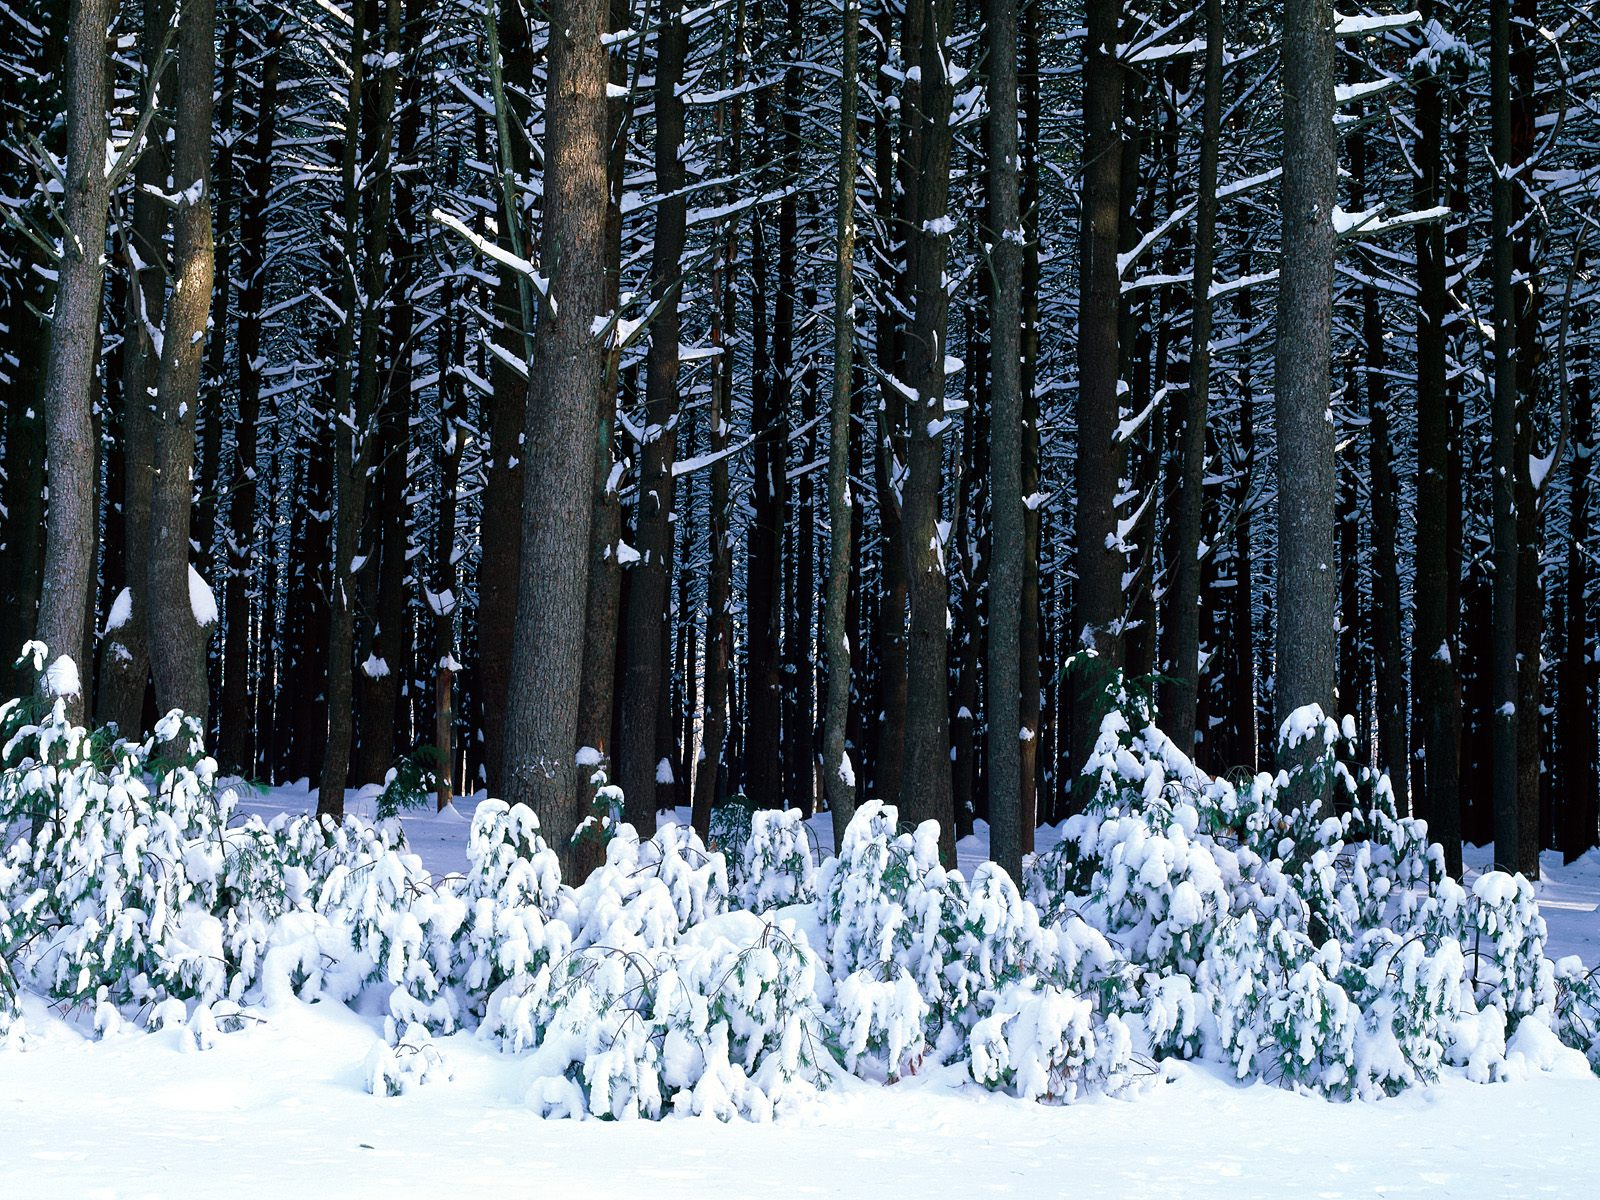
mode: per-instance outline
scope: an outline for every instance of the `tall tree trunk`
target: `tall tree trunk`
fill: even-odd
[[[467,439],[464,428],[467,412],[466,397],[461,381],[450,374],[448,366],[461,361],[465,348],[465,328],[454,312],[455,280],[447,277],[443,288],[437,352],[440,366],[440,409],[441,431],[438,460],[438,515],[435,533],[432,591],[428,598],[431,615],[431,663],[435,678],[434,737],[438,771],[437,806],[442,811],[454,797],[456,701],[454,683],[459,667],[455,657],[456,622],[459,611],[456,542],[461,465]]]
[[[1594,398],[1591,374],[1592,352],[1585,337],[1579,337],[1571,371],[1572,437],[1566,592],[1566,651],[1560,662],[1558,723],[1563,786],[1558,814],[1558,842],[1565,862],[1570,864],[1600,842],[1600,779],[1597,775],[1595,696],[1598,673],[1591,643],[1588,615],[1589,566],[1587,556],[1592,530],[1589,513],[1592,461],[1595,453]]]
[[[733,647],[732,602],[732,551],[729,506],[730,482],[726,451],[729,445],[733,365],[726,348],[731,345],[736,315],[737,218],[730,222],[710,281],[711,343],[718,352],[712,366],[707,420],[712,463],[707,516],[708,564],[706,596],[703,721],[692,808],[692,824],[702,838],[709,841],[711,810],[720,794],[728,740]],[[732,61],[731,116],[719,110],[715,121],[718,135],[726,134],[732,171],[737,177],[742,165],[742,104],[739,93],[746,67],[744,32],[745,7],[742,0],[736,5],[733,43],[725,52]]]
[[[908,155],[917,188],[909,199],[907,277],[913,314],[902,371],[910,408],[906,485],[902,498],[903,544],[910,600],[905,745],[899,808],[908,822],[939,821],[942,856],[954,862],[954,821],[948,721],[948,625],[949,593],[941,532],[942,435],[950,420],[945,415],[945,337],[949,294],[944,279],[952,223],[947,213],[952,140],[949,124],[952,96],[949,61],[952,12],[951,0],[921,0],[908,6],[904,43],[909,62],[920,70],[917,87],[907,89]]]
[[[205,726],[209,708],[205,645],[208,637],[190,593],[203,587],[189,561],[196,420],[205,334],[214,285],[210,160],[215,54],[215,0],[186,0],[180,13],[172,180],[179,199],[173,215],[173,283],[163,329],[157,384],[146,611],[151,663],[159,712],[179,708]]]
[[[1041,266],[1038,233],[1040,187],[1041,33],[1039,0],[1022,0],[1022,101],[1021,223],[1024,241],[1021,285],[1021,327],[1019,387],[1022,405],[1021,492],[1024,499],[1022,570],[1019,639],[1019,725],[1020,845],[1023,853],[1032,852],[1039,813],[1038,792],[1042,692],[1040,574],[1041,545],[1039,400],[1036,383],[1039,348]]]
[[[131,224],[124,249],[130,278],[124,317],[121,389],[124,407],[121,415],[123,471],[121,502],[128,601],[117,614],[121,621],[104,639],[97,701],[99,721],[115,725],[125,737],[140,734],[150,673],[146,588],[154,466],[154,406],[159,355],[154,335],[164,320],[167,209],[160,196],[167,186],[170,150],[164,138],[148,135],[135,168]],[[163,92],[170,94],[171,82],[162,83],[163,40],[172,18],[171,0],[145,0],[141,41],[145,81],[144,103],[167,109]]]
[[[1168,734],[1185,754],[1195,755],[1200,659],[1201,538],[1203,534],[1206,439],[1210,386],[1212,309],[1211,291],[1216,244],[1217,189],[1223,71],[1224,30],[1221,0],[1204,0],[1206,38],[1196,215],[1189,385],[1185,392],[1180,441],[1180,480],[1174,516],[1176,551],[1169,602],[1170,647],[1160,708]]]
[[[1517,702],[1518,698],[1517,621],[1519,554],[1516,504],[1518,393],[1517,336],[1513,269],[1514,182],[1511,177],[1513,141],[1510,72],[1510,0],[1490,0],[1491,49],[1490,62],[1492,148],[1492,248],[1494,369],[1491,441],[1493,583],[1491,724],[1495,867],[1514,871],[1519,861]]]
[[[1459,769],[1459,648],[1452,635],[1448,502],[1451,466],[1445,323],[1448,309],[1445,232],[1441,223],[1420,224],[1415,235],[1418,285],[1417,333],[1416,532],[1412,681],[1421,743],[1413,785],[1417,812],[1428,820],[1430,836],[1444,848],[1448,873],[1458,878],[1461,871],[1461,807]],[[1418,174],[1414,184],[1413,209],[1422,210],[1438,205],[1442,197],[1442,161],[1445,153],[1443,83],[1439,72],[1426,69],[1417,82]],[[1432,0],[1419,6],[1425,20],[1435,18]]]
[[[496,356],[492,370],[493,393],[485,402],[489,444],[480,521],[477,622],[479,654],[475,664],[482,691],[482,729],[487,780],[492,792],[504,790],[501,774],[504,717],[511,657],[505,650],[511,643],[515,618],[521,542],[526,384]],[[532,259],[531,235],[520,208],[514,179],[528,171],[530,127],[529,100],[533,87],[533,56],[527,18],[517,0],[497,0],[497,8],[486,16],[501,53],[497,143],[503,178],[498,224],[500,244],[520,257]],[[535,314],[527,284],[502,271],[495,293],[496,316],[503,331],[496,340],[525,362],[531,359]]]
[[[98,376],[99,327],[110,182],[106,173],[108,58],[107,34],[114,7],[110,0],[73,0],[69,18],[66,75],[67,122],[65,178],[59,207],[65,235],[59,261],[43,389],[49,496],[46,512],[46,543],[35,637],[56,657],[78,657],[86,636],[88,601],[93,585],[95,466],[99,459],[93,436],[92,412]],[[73,688],[68,711],[80,721],[85,715],[79,688]],[[49,672],[40,679],[41,690],[51,691]]]
[[[1022,594],[1026,512],[1022,490],[1023,405],[1022,400],[1022,255],[1024,235],[1020,213],[1017,75],[1017,0],[990,0],[985,20],[988,117],[985,131],[990,229],[985,232],[992,278],[990,417],[990,443],[992,548],[988,579],[992,601],[988,607],[985,708],[990,732],[987,748],[988,806],[991,856],[1014,880],[1022,877],[1022,721],[1020,709],[1021,675],[1021,606],[1012,600]]]
[[[532,806],[567,864],[573,860],[570,836],[586,814],[582,778],[576,764],[598,420],[602,404],[608,404],[605,345],[592,326],[604,318],[607,226],[607,0],[553,0],[545,127],[546,205],[543,252],[552,302],[538,326],[534,359],[541,365],[529,387],[520,584],[505,728],[503,779],[506,800]]]
[[[677,444],[679,345],[681,326],[678,293],[685,237],[685,173],[681,157],[684,128],[684,106],[680,91],[689,34],[681,19],[681,0],[663,0],[658,24],[655,81],[655,165],[658,196],[650,291],[656,310],[651,326],[646,376],[646,399],[635,545],[641,559],[632,570],[625,635],[626,668],[619,753],[622,785],[629,819],[644,836],[654,832],[659,760],[662,748],[657,741],[670,620],[675,518],[673,467]]]
[[[876,703],[867,724],[875,739],[871,759],[872,795],[898,799],[903,779],[907,690],[907,583],[901,503],[905,456],[906,396],[893,386],[879,388],[874,470],[881,567],[881,575],[876,617]],[[914,187],[897,178],[896,143],[887,105],[881,104],[875,129],[876,217],[887,234],[880,271],[885,285],[896,297],[904,294],[905,257],[909,225],[904,214]],[[879,304],[876,325],[876,359],[880,376],[893,377],[901,370],[903,332],[899,304]],[[877,56],[873,78],[884,80],[895,40],[895,4],[883,2],[875,15]],[[909,171],[910,156],[900,155],[899,170]],[[904,95],[895,111],[908,111]]]
[[[1278,568],[1275,661],[1275,711],[1279,728],[1302,706],[1317,705],[1331,717],[1334,713],[1336,575],[1334,569],[1335,446],[1329,410],[1335,231],[1332,218],[1337,196],[1331,0],[1293,0],[1286,6],[1283,57],[1284,124],[1281,246],[1275,374],[1276,387]],[[1303,765],[1321,744],[1316,738],[1290,752],[1284,765]],[[1306,800],[1325,807],[1329,791],[1324,787],[1299,793]],[[1303,788],[1312,784],[1310,773],[1299,775]]]
[[[391,165],[402,0],[354,0],[352,15],[352,69],[342,170],[347,196],[344,213],[344,316],[335,371],[335,523],[328,667],[329,671],[327,734],[319,791],[319,813],[340,817],[350,768],[354,723],[354,686],[357,602],[362,583],[359,571],[375,569],[376,554],[366,542],[371,460],[381,388],[380,361],[389,265],[389,229],[393,192]],[[364,68],[377,63],[377,97],[369,97],[363,81]],[[383,54],[368,54],[366,50],[382,36]]]
[[[415,295],[421,281],[416,173],[422,128],[422,19],[406,20],[402,5],[398,27],[399,60],[393,125],[395,129],[391,234],[387,234],[393,247],[387,326],[377,351],[386,363],[377,431],[378,531],[375,611],[377,619],[368,658],[374,669],[362,672],[355,776],[358,783],[382,783],[398,751],[411,750],[410,698],[414,639],[410,601],[411,519],[406,497],[410,479],[410,435],[417,321]]]
[[[852,667],[848,619],[853,542],[854,505],[850,487],[851,398],[853,393],[855,204],[858,158],[857,121],[859,30],[861,15],[858,0],[843,0],[840,138],[837,191],[834,308],[834,365],[829,422],[827,481],[829,545],[825,590],[823,646],[826,666],[822,770],[824,791],[831,813],[835,847],[839,847],[856,807],[856,775],[847,753]]]
[[[1084,165],[1079,253],[1078,392],[1076,422],[1074,547],[1076,572],[1071,651],[1092,650],[1113,668],[1122,666],[1123,558],[1117,539],[1116,502],[1121,480],[1123,451],[1116,434],[1120,416],[1118,368],[1120,285],[1117,255],[1122,202],[1123,110],[1124,72],[1117,55],[1122,12],[1121,0],[1086,0],[1087,38],[1084,44]],[[1094,670],[1081,673],[1071,708],[1070,770],[1076,772],[1084,762],[1098,732],[1103,707]]]

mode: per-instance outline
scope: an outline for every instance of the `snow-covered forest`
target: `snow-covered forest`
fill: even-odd
[[[361,1064],[324,1085],[471,1113],[516,1099],[533,1116],[832,1117],[877,1086],[1062,1103],[1180,1091],[1196,1106],[1256,1089],[1371,1101],[1428,1085],[1465,1113],[1495,1110],[1463,1084],[1507,1083],[1525,1109],[1600,1114],[1600,609],[1596,402],[1600,368],[1600,8],[1591,0],[1384,3],[1066,0],[0,0],[0,924],[0,1143],[10,1137],[5,1078],[29,1054],[53,1078],[83,1038],[117,1041],[131,1088],[177,1045],[258,1074],[299,1037]]]

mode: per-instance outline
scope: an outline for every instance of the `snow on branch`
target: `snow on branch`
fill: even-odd
[[[431,213],[434,220],[461,237],[485,256],[530,280],[543,301],[549,306],[553,313],[556,308],[556,303],[549,293],[549,283],[532,262],[508,251],[478,234],[456,218],[436,208]]]
[[[1418,10],[1399,14],[1366,14],[1355,16],[1336,16],[1333,31],[1336,38],[1351,37],[1400,29],[1421,23],[1422,18]]]
[[[1427,209],[1410,212],[1387,218],[1381,216],[1386,206],[1379,207],[1354,213],[1335,208],[1333,215],[1334,228],[1339,239],[1361,236],[1370,236],[1416,225],[1444,219],[1452,215],[1449,206],[1437,206]]]

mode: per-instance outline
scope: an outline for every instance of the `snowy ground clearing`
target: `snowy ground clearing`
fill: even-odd
[[[927,1073],[886,1088],[846,1078],[770,1126],[698,1118],[635,1123],[625,1133],[602,1121],[540,1121],[526,1104],[528,1063],[469,1033],[438,1039],[453,1076],[394,1099],[377,1099],[366,1092],[367,1060],[383,1043],[381,1021],[336,1004],[284,1001],[207,1053],[185,1053],[183,1031],[119,1032],[94,1042],[81,1019],[64,1020],[31,996],[26,999],[29,1049],[0,1059],[0,1197],[286,1195],[312,1188],[322,1195],[523,1194],[552,1188],[576,1196],[964,1195],[1179,1196],[1592,1196],[1600,1194],[1600,1082],[1576,1063],[1485,1087],[1449,1071],[1440,1084],[1376,1103],[1337,1103],[1259,1083],[1239,1086],[1216,1064],[1169,1063],[1130,1101],[1094,1096],[1066,1108],[1037,1105],[983,1092],[958,1068]],[[1538,895],[1550,930],[1550,954],[1600,958],[1600,854],[1568,868],[1547,857]],[[464,867],[468,817],[449,811],[406,818],[410,845],[437,874]],[[244,811],[302,810],[314,803],[308,788],[291,786],[246,800]],[[983,857],[982,831],[960,847],[965,872]],[[813,823],[823,849],[831,842],[826,816]],[[1489,858],[1481,849],[1467,856],[1479,871]],[[371,801],[352,796],[353,812]]]
[[[1176,1064],[1132,1102],[1095,1097],[1065,1108],[1041,1106],[954,1085],[953,1078],[917,1078],[887,1089],[850,1081],[770,1126],[696,1118],[656,1122],[540,1121],[520,1099],[523,1062],[468,1034],[440,1040],[455,1076],[396,1099],[376,1099],[363,1089],[363,1060],[381,1038],[374,1025],[338,1005],[292,1004],[205,1054],[183,1054],[168,1035],[127,1033],[97,1044],[31,1006],[32,1049],[6,1059],[0,1087],[0,1196],[563,1196],[577,1197],[840,1196],[1228,1197],[1515,1196],[1593,1197],[1600,1188],[1600,1083],[1584,1071],[1483,1086],[1455,1077],[1384,1102],[1340,1104],[1263,1085],[1235,1086],[1215,1066]]]

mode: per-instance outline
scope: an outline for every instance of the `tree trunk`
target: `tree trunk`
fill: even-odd
[[[917,187],[909,199],[907,278],[913,314],[906,342],[902,379],[911,395],[906,482],[902,495],[903,544],[910,600],[904,761],[899,810],[908,822],[939,821],[942,856],[954,862],[953,806],[948,719],[948,587],[941,531],[942,435],[950,420],[945,416],[945,342],[948,293],[944,278],[950,238],[947,210],[952,139],[949,126],[952,92],[948,61],[952,16],[951,0],[919,0],[908,7],[904,42],[908,61],[920,69],[918,85],[907,89],[908,155]]]
[[[1017,0],[990,0],[985,20],[988,117],[985,132],[990,227],[982,239],[989,244],[992,297],[990,320],[990,443],[992,548],[988,576],[991,600],[987,613],[985,716],[988,723],[987,766],[990,855],[1014,880],[1022,877],[1022,721],[1020,709],[1021,607],[1011,599],[1022,594],[1026,512],[1022,490],[1022,450],[1023,436],[1021,307],[1023,231],[1020,210],[1017,81]]]
[[[1595,656],[1591,653],[1588,614],[1588,549],[1592,532],[1589,514],[1591,487],[1591,464],[1595,453],[1594,402],[1591,374],[1592,352],[1585,337],[1579,337],[1571,373],[1572,439],[1566,592],[1566,651],[1559,666],[1559,738],[1563,785],[1559,810],[1558,838],[1564,861],[1570,864],[1600,842],[1600,780],[1597,776],[1595,700],[1597,675]]]
[[[636,527],[636,548],[641,558],[632,571],[626,631],[626,668],[619,753],[621,781],[629,818],[644,836],[653,831],[657,802],[659,709],[666,683],[662,671],[668,647],[676,513],[673,471],[677,443],[680,319],[678,292],[685,237],[685,174],[681,156],[684,128],[684,102],[679,94],[689,34],[681,19],[681,0],[663,0],[658,21],[654,144],[657,196],[655,239],[651,268],[651,300],[657,307],[651,326],[646,376],[646,404]]]
[[[1204,0],[1206,38],[1193,272],[1189,385],[1185,393],[1180,440],[1180,480],[1174,516],[1176,553],[1169,602],[1170,649],[1160,708],[1167,733],[1184,753],[1195,756],[1200,660],[1201,539],[1203,534],[1206,439],[1210,386],[1212,309],[1211,290],[1216,243],[1217,192],[1224,40],[1222,0]]]
[[[1286,6],[1283,57],[1284,126],[1281,245],[1276,355],[1278,579],[1275,660],[1275,711],[1280,729],[1301,706],[1315,705],[1334,716],[1336,574],[1334,560],[1335,446],[1329,407],[1335,231],[1332,220],[1337,192],[1331,0],[1293,0]],[[1286,755],[1285,766],[1301,766],[1320,749],[1320,739],[1311,739]],[[1300,797],[1323,808],[1328,803],[1327,787],[1305,790],[1315,781],[1302,773]]]
[[[839,160],[838,165],[834,307],[834,365],[829,422],[827,481],[829,546],[824,603],[824,649],[826,668],[826,689],[823,722],[823,787],[831,813],[835,847],[840,846],[856,807],[856,766],[848,761],[847,749],[852,671],[848,616],[853,540],[854,505],[849,482],[854,333],[854,271],[859,26],[861,17],[858,0],[844,0]]]
[[[475,664],[482,691],[482,729],[487,780],[492,792],[500,793],[504,717],[511,657],[505,648],[511,644],[517,603],[518,560],[521,542],[526,384],[496,356],[492,370],[493,394],[485,402],[489,444],[480,522],[477,623],[479,653]],[[501,170],[512,178],[504,188],[498,223],[500,244],[522,258],[532,258],[532,238],[516,204],[515,178],[528,170],[530,117],[527,98],[533,90],[533,58],[527,21],[521,5],[510,0],[498,0],[497,10],[487,15],[500,47],[505,131],[498,139]],[[535,315],[527,287],[503,271],[495,291],[496,315],[505,331],[498,340],[526,363],[531,357]]]
[[[1070,651],[1091,650],[1112,667],[1122,666],[1123,558],[1117,539],[1116,502],[1121,479],[1123,452],[1116,435],[1120,414],[1118,367],[1120,287],[1117,253],[1121,220],[1123,135],[1120,129],[1125,74],[1117,56],[1122,0],[1088,0],[1084,66],[1084,164],[1079,255],[1078,397],[1076,422],[1074,547],[1076,574]],[[1103,706],[1093,671],[1080,674],[1073,698],[1069,770],[1075,774],[1085,760],[1098,733]]]
[[[1490,64],[1492,144],[1492,246],[1494,375],[1491,435],[1493,601],[1491,726],[1495,864],[1498,869],[1515,870],[1519,859],[1517,702],[1518,698],[1517,621],[1519,551],[1516,500],[1517,462],[1518,376],[1512,233],[1514,221],[1510,72],[1509,61],[1511,0],[1490,0],[1491,47]]]
[[[596,317],[604,319],[607,224],[607,57],[604,45],[608,11],[606,0],[553,0],[545,123],[546,209],[543,256],[553,303],[539,322],[527,411],[527,468],[524,481],[522,550],[511,678],[506,711],[503,777],[506,801],[529,804],[540,817],[548,837],[569,865],[574,857],[570,837],[587,812],[582,777],[576,765],[598,421],[607,377],[605,344],[594,332]]]
[[[159,712],[180,709],[205,726],[209,708],[205,646],[208,635],[191,600],[192,575],[190,539],[196,420],[205,334],[214,285],[210,166],[215,41],[213,0],[187,0],[180,14],[174,135],[173,184],[180,198],[173,216],[173,285],[167,306],[158,369],[146,608],[151,663]]]
[[[108,60],[107,34],[114,6],[109,0],[75,0],[70,11],[66,62],[67,148],[60,213],[65,229],[56,285],[43,389],[49,496],[46,512],[46,541],[36,632],[53,657],[78,656],[86,634],[88,600],[93,586],[95,468],[98,461],[92,426],[109,191],[106,168]],[[77,721],[85,718],[81,694],[68,698],[69,714]],[[49,691],[48,677],[40,677],[40,689]]]

